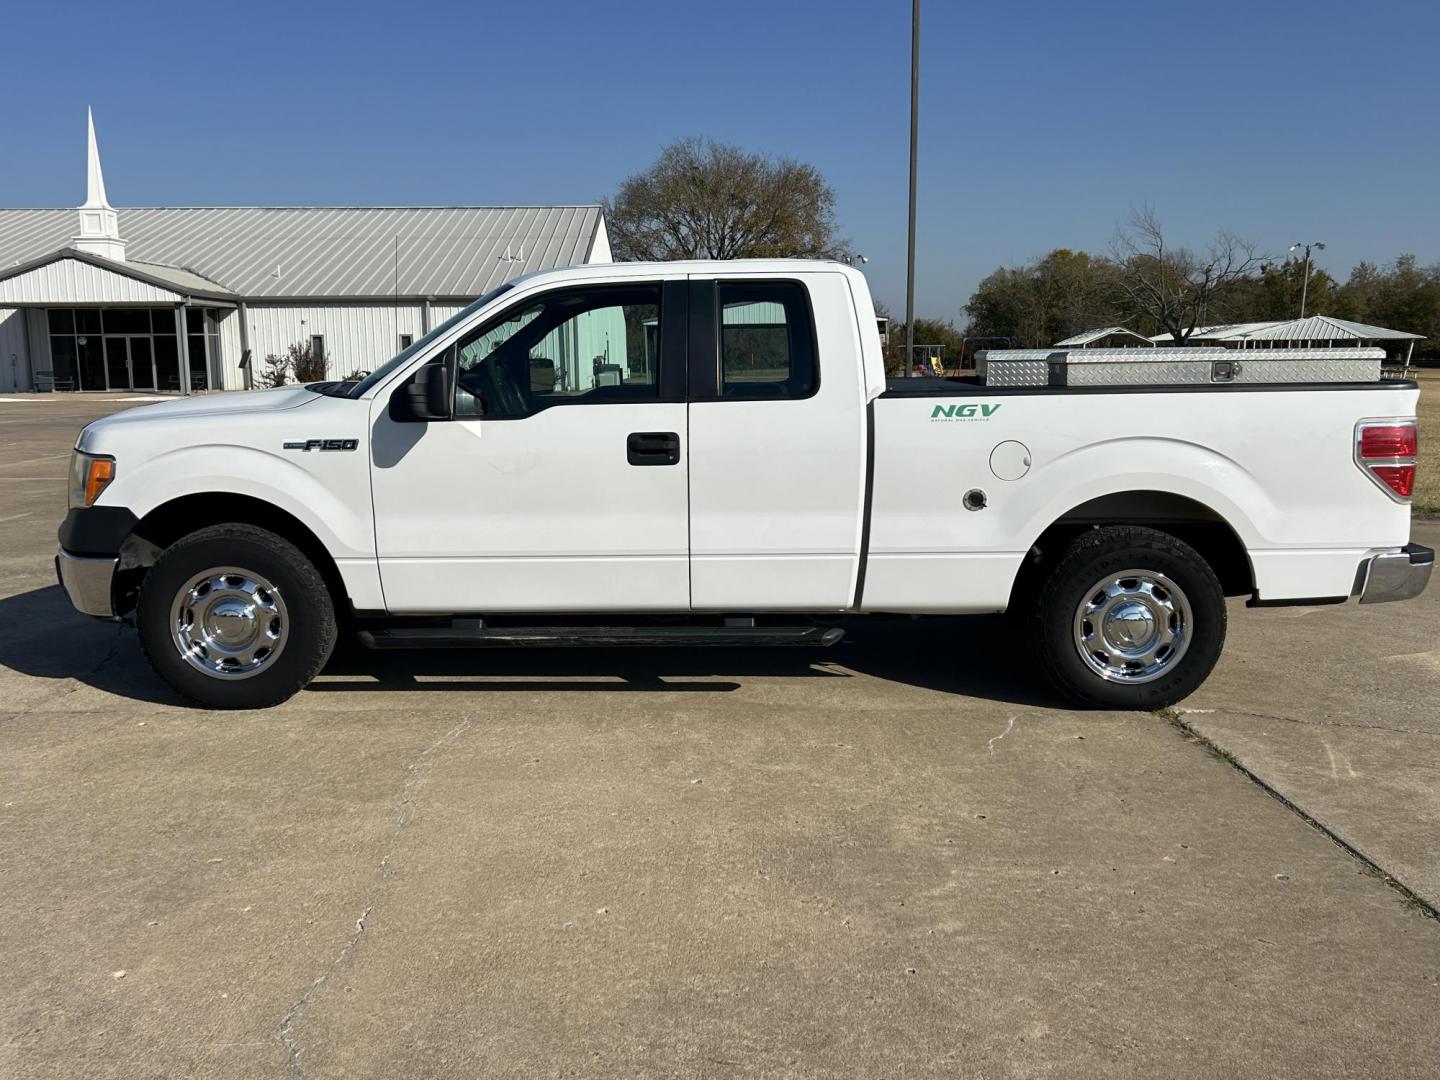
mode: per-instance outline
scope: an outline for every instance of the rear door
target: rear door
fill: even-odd
[[[373,413],[372,480],[379,565],[387,608],[395,613],[642,611],[685,611],[689,608],[686,413],[684,378],[686,287],[683,281],[614,283],[554,288],[519,299],[431,360],[453,366],[456,386],[454,418],[421,424],[394,420],[382,398]]]
[[[696,275],[690,281],[689,392],[691,604],[697,610],[842,610],[854,604],[865,480],[865,402],[860,377],[860,340],[848,284],[842,274],[819,271],[786,276]]]

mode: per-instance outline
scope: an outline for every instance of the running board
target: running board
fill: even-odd
[[[585,647],[608,646],[643,647],[680,646],[831,646],[841,640],[845,632],[839,627],[658,626],[654,627],[611,626],[483,627],[473,628],[439,627],[359,631],[359,640],[368,648],[379,650],[502,647]]]

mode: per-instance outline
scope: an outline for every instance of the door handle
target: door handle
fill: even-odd
[[[627,459],[631,466],[665,466],[678,464],[680,460],[680,440],[677,432],[636,432],[629,435],[627,439]]]

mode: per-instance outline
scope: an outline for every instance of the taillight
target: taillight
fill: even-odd
[[[1399,457],[1415,457],[1417,453],[1418,429],[1414,422],[1403,424],[1363,424],[1360,430],[1360,456],[1365,460]]]
[[[1357,464],[1396,501],[1408,501],[1413,494],[1418,450],[1418,431],[1416,419],[1363,420],[1356,427],[1355,456]]]

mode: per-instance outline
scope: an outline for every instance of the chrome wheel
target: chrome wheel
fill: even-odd
[[[271,666],[283,650],[289,634],[288,612],[279,591],[272,583],[252,571],[231,567],[215,567],[196,575],[176,594],[171,613],[172,638],[181,657],[190,665],[208,676],[225,679],[244,679]]]
[[[1182,590],[1165,575],[1151,570],[1132,569],[1109,575],[1094,585],[1079,603],[1074,618],[1074,644],[1089,668],[1106,680],[1134,684],[1152,681],[1176,666],[1190,645],[1193,618],[1189,601]]]

